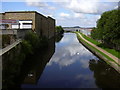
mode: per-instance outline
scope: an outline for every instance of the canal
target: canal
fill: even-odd
[[[14,67],[16,66],[17,68],[18,64],[18,61],[17,64],[12,64],[9,62],[14,60],[16,51],[14,51],[13,55],[12,53],[8,53],[8,55],[4,55],[3,57],[4,61],[4,65],[5,69],[3,69],[3,77],[4,83],[3,85],[7,87],[7,85],[12,86],[18,87],[23,89],[26,88],[114,88],[119,87],[120,89],[120,74],[115,71],[115,70],[102,60],[98,58],[86,48],[79,42],[76,36],[76,34],[72,33],[64,33],[64,35],[62,36],[56,37],[56,39],[52,38],[54,39],[49,40],[49,43],[48,48],[42,49],[44,50],[39,50],[35,53],[27,58],[21,66],[18,73]],[[12,81],[13,77],[15,77],[14,80],[13,79]],[[18,57],[17,55],[15,56]]]
[[[55,43],[55,47],[51,47],[54,53],[52,53],[53,55],[49,61],[44,68],[43,72],[42,72],[40,77],[36,79],[36,74],[32,73],[34,72],[29,73],[21,86],[23,88],[93,88],[116,87],[120,87],[120,75],[112,68],[102,60],[101,60],[98,58],[83,46],[77,39],[76,35],[73,33],[64,33],[64,37],[61,40],[61,41]],[[38,69],[36,73],[41,69],[40,66],[36,69]],[[33,81],[35,80],[35,78],[37,82]],[[56,50],[53,50],[54,48]]]

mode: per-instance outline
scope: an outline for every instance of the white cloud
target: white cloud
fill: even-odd
[[[79,13],[74,13],[74,17],[77,18],[85,18],[85,14]]]
[[[48,5],[46,3],[42,2],[27,2],[27,5],[31,6],[40,7],[47,7]]]
[[[104,12],[109,10],[116,9],[118,6],[118,4],[112,3],[108,3],[109,2],[117,2],[120,0],[16,0],[18,1],[14,0],[17,2],[17,1],[19,2],[21,1],[26,2],[27,5],[30,6],[39,8],[36,10],[42,14],[46,16],[51,16],[56,19],[56,21],[57,25],[70,26],[78,25],[81,26],[95,26],[96,24],[97,18],[98,20],[100,16],[96,16],[95,14],[100,15]],[[95,17],[88,18],[87,16],[88,14],[95,15],[95,16]],[[6,1],[15,1],[13,0],[3,0]],[[61,10],[63,10],[62,13],[61,12],[60,14]],[[106,3],[102,3],[104,2],[108,2]],[[67,14],[66,12],[67,9]]]
[[[44,9],[49,10],[55,10],[57,9],[53,6],[51,6],[45,2],[28,2],[27,0],[26,4],[29,6],[32,6]]]
[[[74,12],[81,13],[96,13],[97,12],[96,8],[93,7],[96,7],[96,2],[92,2],[89,0],[72,0],[66,7],[73,10]]]
[[[26,0],[26,4],[29,6],[37,7],[39,9],[40,13],[45,15],[46,16],[50,16],[56,18],[54,16],[56,8],[54,6],[50,5],[46,2],[42,2],[42,0],[37,0],[41,2],[32,2],[33,0],[30,1],[30,2],[27,0]]]
[[[105,0],[105,2],[119,2],[120,0]]]
[[[68,0],[67,0],[62,3],[61,4],[58,0],[58,2],[55,0],[50,1],[53,2],[56,4],[60,3],[58,4],[65,8],[69,10],[71,10],[77,13],[93,14],[100,14],[108,10],[110,10],[114,9],[117,5],[116,3],[116,5],[107,3],[102,3],[102,1],[100,0],[91,0],[93,1],[89,0],[72,0],[68,2]],[[47,1],[49,0],[37,0],[37,2],[32,2],[35,0],[29,0],[31,1],[27,0],[26,1],[26,3],[29,5],[39,7],[47,7],[47,8],[52,10],[56,8],[52,6],[50,6],[46,3],[49,3]]]
[[[3,2],[22,2],[26,1],[31,2],[70,2],[70,0],[0,0]],[[119,2],[119,0],[99,0],[99,2]],[[91,1],[98,2],[98,0],[91,0]],[[78,0],[80,1],[82,0]],[[90,1],[90,0],[89,0],[89,1]]]
[[[104,0],[71,0],[70,2],[62,3],[60,3],[62,7],[66,8],[77,13],[93,14],[101,14],[106,11],[114,9],[114,7],[118,6],[118,5],[117,1],[115,5],[115,2],[107,2]]]
[[[49,4],[48,1],[50,0],[36,0],[39,2],[31,2],[35,0],[26,0],[26,3],[31,6],[37,7],[39,8],[41,13],[47,16],[48,15],[54,17],[56,20],[57,25],[60,25],[65,26],[65,25],[69,26],[73,25],[74,27],[74,25],[85,26],[96,26],[96,21],[100,18],[96,16],[97,13],[97,15],[101,15],[103,12],[114,9],[116,8],[118,4],[102,3],[104,2],[108,2],[108,0],[64,0],[66,1],[62,0],[52,0],[49,2],[54,2],[54,4]],[[61,8],[65,10],[69,11],[69,14],[67,11],[67,13],[63,11],[62,13],[58,12],[57,10],[61,9]],[[86,15],[87,14],[95,15],[95,16],[95,17],[88,18]],[[109,0],[112,1],[116,1],[114,0]]]
[[[71,16],[67,13],[62,12],[61,14],[60,12],[60,16],[63,17],[67,17]]]

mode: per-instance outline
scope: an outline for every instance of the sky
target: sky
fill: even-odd
[[[75,26],[86,27],[96,27],[96,23],[99,18],[100,18],[102,13],[106,11],[113,10],[113,9],[117,9],[119,0],[2,0],[2,3],[0,3],[0,7],[2,8],[0,11],[0,12],[15,11],[36,11],[44,15],[45,16],[50,16],[56,20],[56,25],[60,25],[64,27],[71,27]]]

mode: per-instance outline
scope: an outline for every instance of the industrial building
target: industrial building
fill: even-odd
[[[53,37],[55,34],[55,19],[52,18],[48,16],[49,17],[46,17],[39,13],[35,11],[15,11],[17,12],[13,11],[15,12],[10,12],[0,13],[0,17],[3,17],[1,18],[0,18],[2,21],[3,22],[3,21],[6,23],[3,23],[0,25],[0,29],[1,28],[5,30],[7,29],[8,30],[10,29],[15,30],[13,29],[22,30],[31,30],[35,32],[40,36],[45,36],[49,38]],[[11,21],[11,25],[10,23]]]

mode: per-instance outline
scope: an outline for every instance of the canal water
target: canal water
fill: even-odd
[[[32,67],[26,75],[21,85],[21,88],[101,88],[110,87],[108,88],[115,87],[120,87],[120,74],[119,74],[111,67],[102,60],[98,58],[87,49],[80,43],[79,42],[76,36],[76,34],[72,33],[64,33],[64,34],[63,38],[55,43],[52,40],[51,42],[47,51],[47,52],[44,53],[44,55],[39,54],[35,55],[33,62],[35,59],[39,59],[36,61],[42,61],[42,64],[41,62],[37,62],[37,63],[33,69]]]

